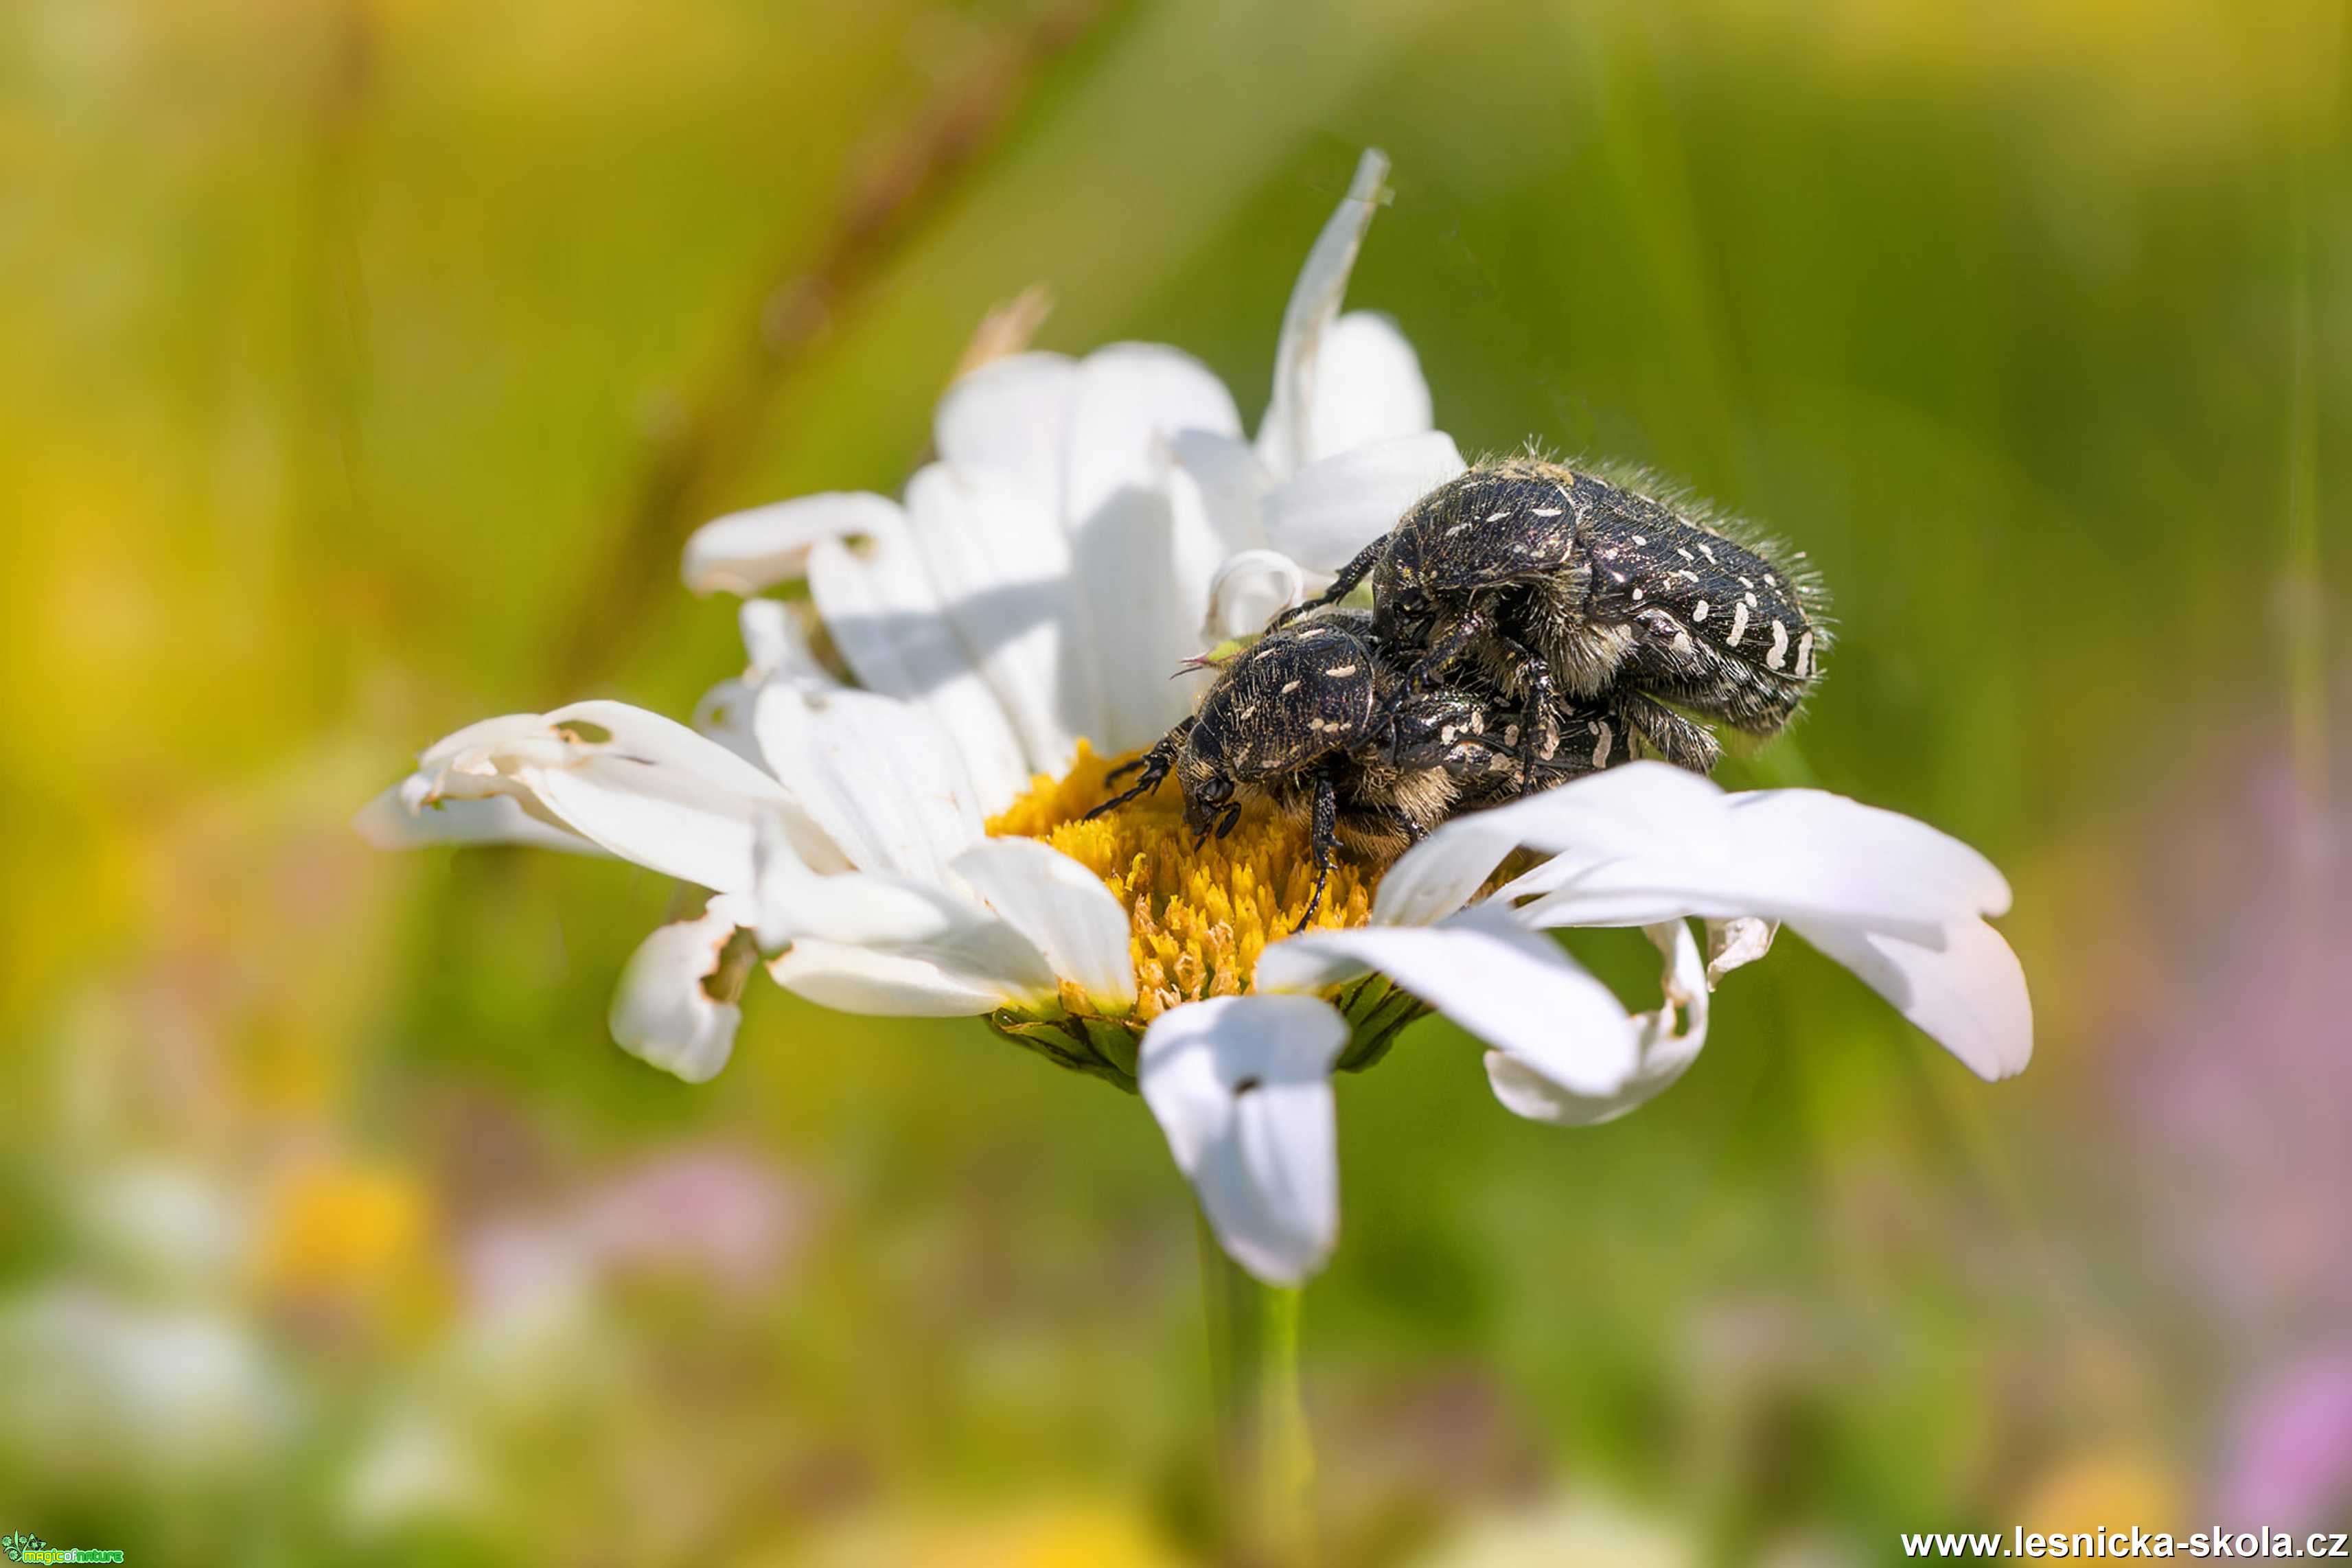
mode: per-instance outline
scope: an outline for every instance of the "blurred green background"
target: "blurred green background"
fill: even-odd
[[[1989,1089],[1798,942],[1727,984],[1706,1057],[1654,1107],[1580,1135],[1515,1121],[1491,1102],[1469,1043],[1434,1021],[1340,1093],[1345,1239],[1306,1308],[1327,1549],[1334,1563],[1879,1563],[1901,1529],[2345,1524],[2352,1511],[2352,796],[2344,763],[2352,248],[2343,9],[2326,0],[1719,0],[1325,5],[510,0],[11,0],[0,23],[0,1527],[155,1563],[1163,1563],[1193,1559],[1208,1517],[1205,1364],[1188,1194],[1139,1105],[965,1026],[845,1020],[762,988],[730,1068],[689,1089],[608,1044],[611,982],[673,890],[621,866],[502,850],[374,855],[346,822],[426,742],[475,717],[614,695],[677,714],[742,659],[730,610],[674,585],[684,531],[724,509],[817,489],[896,489],[923,454],[931,404],[986,310],[1035,283],[1053,292],[1042,347],[1160,339],[1200,353],[1256,412],[1296,267],[1366,143],[1396,160],[1349,300],[1398,317],[1465,451],[1545,444],[1647,461],[1810,548],[1835,593],[1844,640],[1801,732],[1726,777],[1816,783],[1935,821],[2008,869],[2041,1037],[2026,1077]],[[1641,986],[1646,961],[1603,943],[1596,959]]]

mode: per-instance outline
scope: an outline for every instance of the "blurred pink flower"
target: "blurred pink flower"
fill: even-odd
[[[2244,1414],[2231,1444],[2217,1500],[2221,1517],[2298,1531],[2341,1519],[2343,1509],[2352,1505],[2352,1351],[2299,1363],[2261,1394]]]

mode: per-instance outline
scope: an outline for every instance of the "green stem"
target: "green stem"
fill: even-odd
[[[1314,1465],[1311,1439],[1300,1395],[1298,1355],[1301,1290],[1261,1284],[1224,1253],[1204,1219],[1198,1225],[1222,1471],[1223,1562],[1239,1568],[1305,1568],[1317,1559],[1311,1494]]]

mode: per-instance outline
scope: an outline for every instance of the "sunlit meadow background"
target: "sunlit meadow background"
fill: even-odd
[[[612,980],[675,889],[620,866],[509,851],[372,854],[346,822],[426,742],[474,717],[612,695],[677,713],[741,660],[730,607],[677,587],[683,532],[720,510],[822,488],[895,489],[924,454],[930,405],[990,307],[1044,285],[1045,348],[1145,337],[1190,347],[1261,408],[1285,291],[1364,144],[1397,163],[1350,298],[1400,319],[1465,449],[1546,445],[1646,460],[1809,546],[1836,594],[1844,639],[1801,732],[1726,776],[1818,784],[1921,816],[1983,847],[2011,873],[2041,1037],[2026,1078],[1988,1089],[1797,942],[1728,983],[1700,1065],[1652,1109],[1583,1134],[1516,1122],[1491,1103],[1469,1043],[1433,1022],[1340,1094],[1346,1236],[1307,1305],[1307,1374],[1332,1561],[1873,1563],[1906,1527],[2346,1524],[2352,1510],[2352,791],[2345,760],[2352,266],[2342,15],[2324,0],[1737,0],[1532,5],[496,0],[11,0],[0,23],[0,1527],[156,1563],[1181,1563],[1207,1539],[1205,1361],[1188,1195],[1139,1105],[962,1025],[846,1020],[762,988],[726,1074],[689,1089],[607,1043]]]

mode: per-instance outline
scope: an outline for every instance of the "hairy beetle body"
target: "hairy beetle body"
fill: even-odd
[[[1592,473],[1528,458],[1476,467],[1433,490],[1343,570],[1330,590],[1293,615],[1335,601],[1370,579],[1375,634],[1386,647],[1423,649],[1406,689],[1425,688],[1466,659],[1490,686],[1541,720],[1528,740],[1530,770],[1563,743],[1562,723],[1579,706],[1612,714],[1661,756],[1705,773],[1720,752],[1706,729],[1674,710],[1678,707],[1763,736],[1787,724],[1815,680],[1826,638],[1818,590],[1809,579],[1718,531],[1703,514]]]

